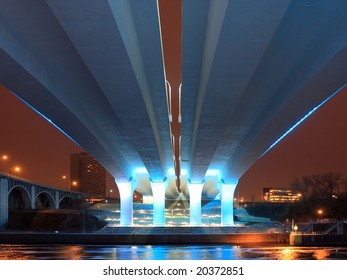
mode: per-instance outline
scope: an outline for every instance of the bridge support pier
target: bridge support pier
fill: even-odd
[[[59,201],[60,203],[59,198],[59,191],[55,191],[54,202],[54,207],[55,209],[59,209]]]
[[[201,198],[203,186],[205,184],[201,183],[188,183],[187,185],[189,193],[190,209],[190,225],[192,226],[196,226],[201,225]]]
[[[30,189],[30,195],[31,209],[36,209],[36,186],[32,185]]]
[[[234,217],[233,213],[234,199],[234,192],[236,188],[237,184],[238,183],[226,183],[222,182],[221,189],[221,224],[225,226],[234,225]]]
[[[118,190],[119,188],[120,198],[120,225],[125,226],[131,226],[133,223],[133,200],[134,186],[132,178],[131,180],[130,180],[126,182],[117,182]]]
[[[165,195],[167,184],[166,180],[163,182],[151,182],[151,186],[153,198],[153,225],[158,226],[164,226],[165,224]]]
[[[6,228],[5,227],[8,221],[8,179],[3,178],[1,179],[0,180],[0,229]]]

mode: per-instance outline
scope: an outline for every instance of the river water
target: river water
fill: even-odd
[[[104,246],[106,245],[32,245],[0,244],[0,260],[23,260],[27,259],[36,260],[249,260],[253,260],[257,259],[264,260],[328,260],[347,259],[347,247],[302,247],[280,246],[256,246],[252,247],[227,245],[214,245],[198,246],[192,245],[168,246],[164,245],[146,246],[114,245]]]

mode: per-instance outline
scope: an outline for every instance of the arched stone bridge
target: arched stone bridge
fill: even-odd
[[[37,209],[50,208],[52,209],[67,208],[71,207],[74,200],[77,200],[85,196],[84,194],[63,190],[37,184],[0,174],[0,228],[4,227],[8,220],[9,209]]]

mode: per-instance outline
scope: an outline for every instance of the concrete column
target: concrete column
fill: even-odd
[[[55,209],[59,209],[59,192],[61,192],[56,190],[54,194],[55,194],[54,199],[54,205]]]
[[[125,226],[131,226],[133,223],[133,198],[134,186],[132,178],[131,180],[130,180],[126,182],[116,182],[119,190],[120,196],[120,225]]]
[[[237,183],[225,183],[223,182],[221,186],[221,224],[225,226],[234,225],[233,204],[234,206],[234,192],[237,185]]]
[[[36,209],[36,186],[32,185],[30,189],[30,197],[31,205],[31,209]]]
[[[189,193],[190,201],[190,225],[194,226],[201,225],[201,198],[203,186],[205,184],[201,183],[189,183],[188,181],[187,185]]]
[[[167,186],[167,182],[165,181],[163,182],[151,182],[151,186],[153,198],[153,225],[160,226],[164,226],[165,224],[165,194]]]
[[[8,219],[8,179],[2,178],[4,179],[0,179],[0,229],[2,229],[6,226]]]

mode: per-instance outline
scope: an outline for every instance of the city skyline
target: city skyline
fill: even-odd
[[[344,88],[267,153],[255,162],[252,166],[240,179],[236,192],[248,199],[261,200],[263,187],[289,186],[292,181],[305,175],[311,175],[315,173],[336,172],[347,173],[347,165],[345,144],[347,140],[346,132],[347,124],[347,116],[343,107],[347,102],[347,89]],[[62,176],[70,176],[70,154],[84,151],[84,149],[76,144],[7,90],[1,86],[0,94],[2,129],[2,136],[0,142],[0,153],[11,157],[11,166],[18,165],[22,167],[22,171],[18,176],[35,182],[61,188],[67,185]],[[0,165],[0,172],[9,173],[9,163],[2,161]],[[109,175],[108,186],[114,187],[115,185]]]

